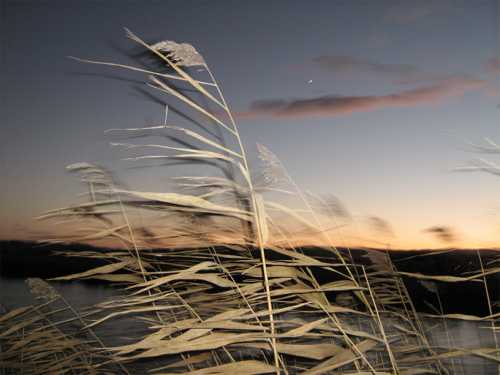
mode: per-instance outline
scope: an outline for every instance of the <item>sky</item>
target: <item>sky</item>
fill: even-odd
[[[185,174],[182,164],[165,171],[131,168],[120,151],[108,144],[114,140],[104,132],[108,128],[145,126],[162,122],[164,98],[146,88],[143,75],[82,63],[66,58],[71,56],[136,65],[139,48],[125,37],[124,26],[147,41],[171,40],[191,43],[204,57],[216,77],[239,124],[241,135],[253,164],[258,164],[256,143],[263,144],[279,157],[296,183],[305,191],[338,197],[352,218],[339,238],[349,237],[352,245],[390,243],[394,248],[459,247],[497,247],[500,243],[500,178],[488,172],[454,172],[455,167],[468,166],[480,157],[496,164],[499,155],[477,153],[468,143],[485,145],[485,138],[500,142],[498,129],[500,94],[500,4],[499,0],[343,1],[211,1],[129,0],[115,1],[1,0],[1,150],[0,237],[14,239],[36,238],[55,228],[32,219],[44,211],[70,204],[82,189],[77,180],[65,171],[65,165],[84,161],[105,166],[133,188],[155,191],[168,189],[172,177]],[[186,120],[173,110],[168,119],[181,124]]]

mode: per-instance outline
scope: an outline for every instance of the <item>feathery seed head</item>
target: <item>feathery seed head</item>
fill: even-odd
[[[197,51],[191,44],[185,43],[175,43],[177,42],[166,40],[168,41],[161,41],[151,46],[155,50],[167,53],[167,57],[175,61],[178,65],[189,66],[204,66],[205,64],[204,58]]]
[[[258,156],[261,161],[262,165],[262,177],[266,185],[271,185],[280,183],[285,182],[289,180],[282,164],[278,157],[273,153],[266,147],[261,144],[257,143]]]
[[[30,290],[30,293],[34,295],[38,299],[51,300],[55,299],[59,297],[59,295],[54,288],[45,281],[39,278],[27,278],[26,282]]]

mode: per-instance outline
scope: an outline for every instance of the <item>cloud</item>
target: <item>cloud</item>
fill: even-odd
[[[381,63],[365,59],[350,56],[336,55],[324,55],[312,59],[312,64],[323,70],[330,72],[351,75],[359,75],[359,73],[370,74],[379,77],[389,78],[404,84],[427,81],[438,81],[449,78],[449,76],[434,74],[423,72],[413,65],[407,64],[393,64]]]
[[[413,65],[403,64],[384,64],[349,56],[344,56],[340,55],[336,56],[326,55],[313,58],[313,63],[324,69],[338,71],[358,72],[359,71],[369,72],[377,74],[411,74],[416,72],[418,70]]]
[[[423,232],[429,233],[433,235],[439,240],[443,242],[448,243],[452,242],[456,240],[456,236],[451,228],[446,226],[433,226],[423,230]]]
[[[402,25],[414,24],[423,20],[427,20],[431,16],[441,14],[451,8],[451,2],[444,0],[421,0],[417,1],[401,1],[386,10],[383,18],[387,22]]]
[[[411,107],[428,104],[434,104],[447,99],[464,95],[465,91],[482,89],[486,85],[486,81],[464,77],[456,77],[436,84],[386,95],[356,96],[347,96],[329,95],[311,98],[258,100],[253,102],[247,111],[236,113],[239,118],[264,117],[281,118],[316,117],[333,117],[360,112],[364,112],[387,108]]]
[[[383,235],[390,236],[394,236],[394,233],[392,227],[389,222],[379,217],[375,216],[367,217],[367,221],[370,227],[376,232]]]
[[[332,194],[328,194],[317,196],[309,193],[308,197],[312,206],[317,210],[326,216],[332,218],[351,219],[352,217],[350,213],[347,209],[343,203],[339,198]]]

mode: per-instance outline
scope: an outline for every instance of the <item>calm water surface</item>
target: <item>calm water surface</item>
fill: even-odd
[[[496,347],[489,323],[485,323],[446,319],[425,319],[424,324],[430,328],[430,340],[432,345],[438,347],[447,347],[450,339],[456,348],[475,348]],[[117,290],[105,284],[75,282],[52,282],[52,284],[76,310],[102,302],[118,294]],[[96,327],[95,331],[106,344],[111,346],[120,343],[128,343],[147,332],[147,328],[130,317],[113,319],[103,325]],[[14,278],[0,278],[0,303],[7,310],[34,303],[24,279]],[[455,374],[474,375],[496,375],[500,374],[498,367],[493,363],[473,356],[454,359],[456,368],[461,367],[464,371],[456,369]],[[142,373],[140,367],[135,367],[133,373]],[[446,324],[448,334],[444,329]]]

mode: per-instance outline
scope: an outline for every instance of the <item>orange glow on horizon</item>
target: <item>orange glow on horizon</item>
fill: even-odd
[[[305,247],[309,246],[349,248],[375,248],[387,250],[447,249],[495,249],[500,247],[500,236],[494,238],[490,236],[487,240],[478,240],[477,238],[487,238],[483,227],[483,233],[475,236],[461,234],[455,241],[446,242],[440,241],[429,234],[421,231],[408,231],[404,235],[399,227],[395,227],[395,236],[380,235],[355,225],[351,225],[324,232],[325,233],[303,234],[298,231],[291,229],[286,237],[275,233],[271,235],[268,243],[270,246],[277,245],[285,247]],[[71,242],[69,234],[81,233],[83,228],[77,227],[72,230],[68,227],[63,228],[47,223],[36,222],[30,229],[0,230],[0,240],[29,240],[33,241],[62,238]],[[175,239],[163,239],[149,247],[193,247],[207,245],[207,241],[193,240],[193,238],[181,240]],[[236,235],[224,235],[220,233],[211,233],[209,237],[212,244],[237,243],[243,244],[240,236]],[[102,239],[100,240],[76,241],[98,246],[115,247],[127,247],[122,243],[113,239]]]

